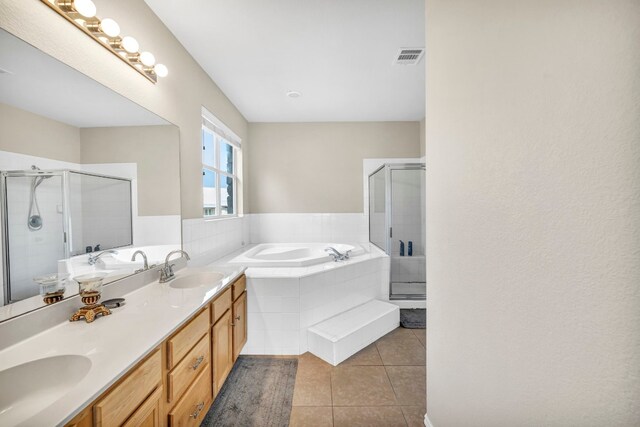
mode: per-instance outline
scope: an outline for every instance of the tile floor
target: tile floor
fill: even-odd
[[[334,367],[309,353],[300,356],[294,391],[290,427],[373,427],[418,426],[423,427],[426,402],[426,330],[398,328],[372,344],[338,366]]]

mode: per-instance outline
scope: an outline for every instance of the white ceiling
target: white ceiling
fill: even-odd
[[[0,68],[10,73],[0,73],[0,103],[7,104],[61,122],[81,128],[95,127],[150,125],[168,124],[168,122],[124,97],[116,93],[76,70],[71,68],[3,30],[0,30]]]
[[[145,0],[146,2],[250,122],[338,121],[396,121],[419,120],[424,117],[425,74],[424,59],[416,66],[391,65],[400,47],[424,47],[424,0],[181,0]],[[290,90],[300,91],[302,96],[296,99],[288,98],[285,93]]]

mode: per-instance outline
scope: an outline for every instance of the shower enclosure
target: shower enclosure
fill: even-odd
[[[390,255],[390,278],[389,291],[390,299],[426,299],[425,223],[425,165],[420,163],[410,164],[385,164],[369,176],[369,241]]]
[[[27,171],[10,171],[1,173],[2,207],[3,295],[0,305],[14,302],[39,294],[39,289],[33,277],[57,273],[58,261],[91,251],[132,245],[132,196],[131,181],[127,179],[68,170],[56,170],[42,171],[35,167]]]

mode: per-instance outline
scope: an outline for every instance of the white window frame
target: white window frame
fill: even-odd
[[[202,111],[202,132],[212,135],[213,139],[214,159],[214,165],[206,164],[201,156],[203,175],[205,169],[216,174],[216,185],[215,189],[216,199],[215,215],[205,215],[205,208],[203,200],[202,215],[205,220],[217,220],[238,217],[240,205],[238,197],[241,193],[239,189],[242,184],[238,173],[241,156],[241,142],[240,138],[207,110],[203,106]],[[222,187],[221,184],[223,177],[230,177],[233,181],[233,214],[222,214],[221,191]],[[220,141],[229,144],[233,150],[233,171],[230,173],[223,169],[220,164],[220,150],[221,146]],[[202,136],[201,132],[201,145],[204,150]],[[203,194],[205,188],[203,183]]]

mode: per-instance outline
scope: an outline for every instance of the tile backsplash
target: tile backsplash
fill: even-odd
[[[368,241],[368,226],[367,217],[361,213],[348,213],[296,214],[282,213],[284,214],[252,214],[231,218],[210,220],[200,219],[183,219],[183,238],[184,248],[194,259],[193,265],[204,265],[239,249],[248,244],[265,243],[297,243],[301,242],[354,243]]]

